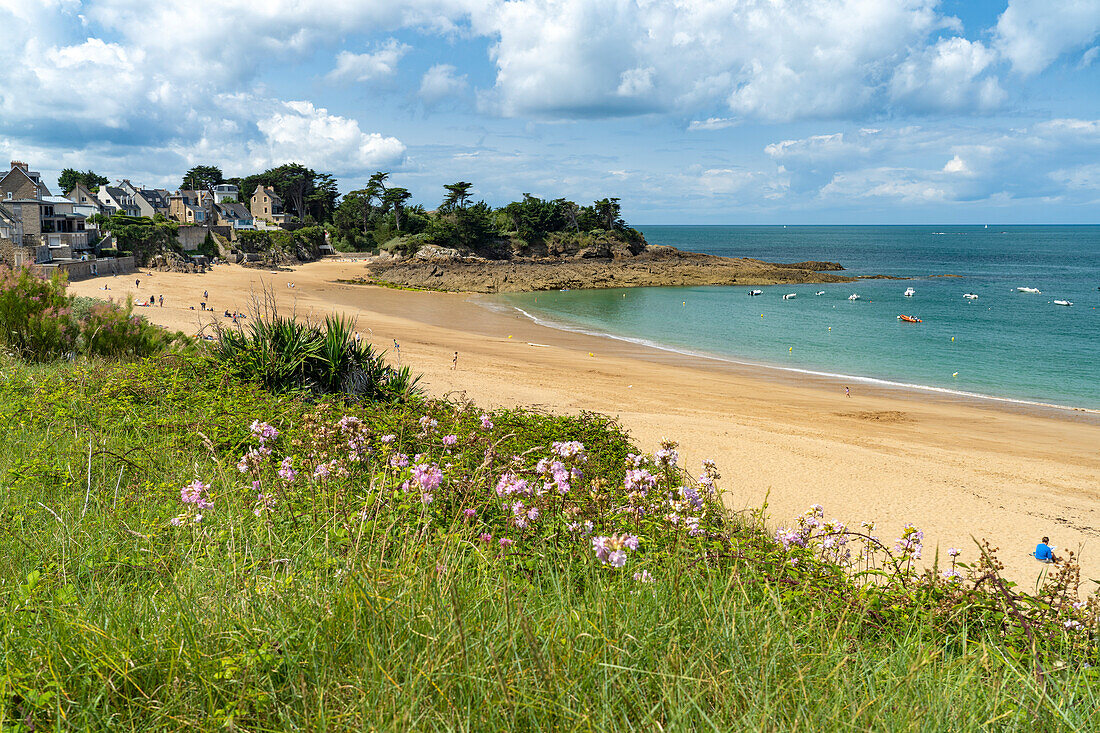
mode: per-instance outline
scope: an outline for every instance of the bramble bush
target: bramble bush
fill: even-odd
[[[43,279],[27,269],[15,272],[0,265],[0,343],[14,356],[27,361],[42,362],[78,356],[111,358],[142,357],[158,353],[180,339],[180,334],[170,334],[133,314],[130,301],[124,307],[111,303],[92,302],[86,298],[75,299],[66,293],[66,281],[56,273],[51,279]]]

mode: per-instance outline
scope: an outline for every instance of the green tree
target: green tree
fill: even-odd
[[[191,168],[184,176],[182,180],[181,188],[195,190],[204,190],[213,188],[214,186],[226,182],[223,173],[219,167],[210,165],[199,165]]]
[[[394,214],[394,221],[396,232],[401,233],[401,214],[407,200],[411,198],[411,194],[407,189],[399,187],[391,187],[384,190],[382,199],[383,205]]]
[[[441,211],[450,211],[456,208],[465,209],[471,197],[470,192],[473,184],[469,182],[460,181],[455,183],[444,185],[447,193],[440,207]]]
[[[91,170],[83,172],[70,168],[65,168],[61,173],[58,179],[58,185],[63,193],[68,193],[78,184],[83,184],[93,193],[97,192],[100,186],[105,185],[109,182],[107,178],[98,174]]]
[[[620,218],[621,208],[619,202],[620,198],[605,198],[594,202],[592,209],[598,220],[601,227],[605,229],[610,230],[621,228],[625,226],[625,222]]]

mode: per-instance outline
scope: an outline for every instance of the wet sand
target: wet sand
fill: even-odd
[[[1059,549],[1082,550],[1083,577],[1100,578],[1100,415],[1032,407],[852,383],[850,398],[840,381],[675,354],[630,343],[543,327],[520,315],[490,310],[464,294],[404,291],[336,282],[360,276],[363,265],[330,259],[278,272],[222,265],[203,275],[150,272],[85,280],[69,285],[74,294],[123,300],[141,279],[139,298],[164,294],[165,307],[135,309],[153,322],[194,335],[210,321],[228,322],[223,311],[246,310],[266,285],[284,312],[317,319],[336,311],[356,318],[363,336],[396,358],[392,342],[399,341],[401,363],[411,365],[434,396],[464,396],[485,407],[527,405],[557,412],[595,411],[616,416],[647,451],[665,436],[681,441],[681,460],[694,472],[705,457],[717,461],[729,505],[735,509],[757,508],[766,501],[773,525],[787,522],[813,503],[824,504],[827,515],[853,524],[874,519],[880,539],[891,541],[906,521],[925,529],[925,558],[953,546],[962,548],[964,561],[976,557],[975,539],[987,538],[998,547],[1009,576],[1029,589],[1043,567],[1028,556],[1041,536],[1048,535]],[[198,311],[203,291],[208,289],[214,313]],[[450,369],[454,352],[459,351],[458,371]]]

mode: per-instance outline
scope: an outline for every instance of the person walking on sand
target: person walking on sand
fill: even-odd
[[[208,301],[209,299],[207,290],[204,290],[203,297],[204,301]]]
[[[1034,554],[1035,559],[1041,562],[1048,563],[1056,563],[1058,559],[1053,552],[1055,548],[1049,545],[1049,537],[1044,536],[1041,541],[1036,547]]]
[[[140,288],[140,278],[136,278],[138,279],[135,279],[135,288]]]
[[[850,388],[846,386],[846,396],[850,398]]]
[[[460,354],[456,351],[455,353],[454,351],[454,356],[452,362],[452,371],[456,371],[457,370],[457,366],[458,356]]]
[[[164,301],[164,297],[162,293],[159,297],[159,307],[163,308]]]

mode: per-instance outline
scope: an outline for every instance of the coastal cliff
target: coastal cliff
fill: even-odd
[[[683,251],[667,246],[649,245],[638,249],[637,255],[619,248],[609,256],[591,256],[586,253],[575,254],[571,257],[515,257],[497,260],[439,248],[420,250],[415,257],[405,260],[376,260],[368,263],[369,282],[412,288],[483,293],[652,286],[749,285],[848,282],[856,279],[833,273],[844,269],[839,263],[815,262],[780,264],[745,258],[729,258]]]

